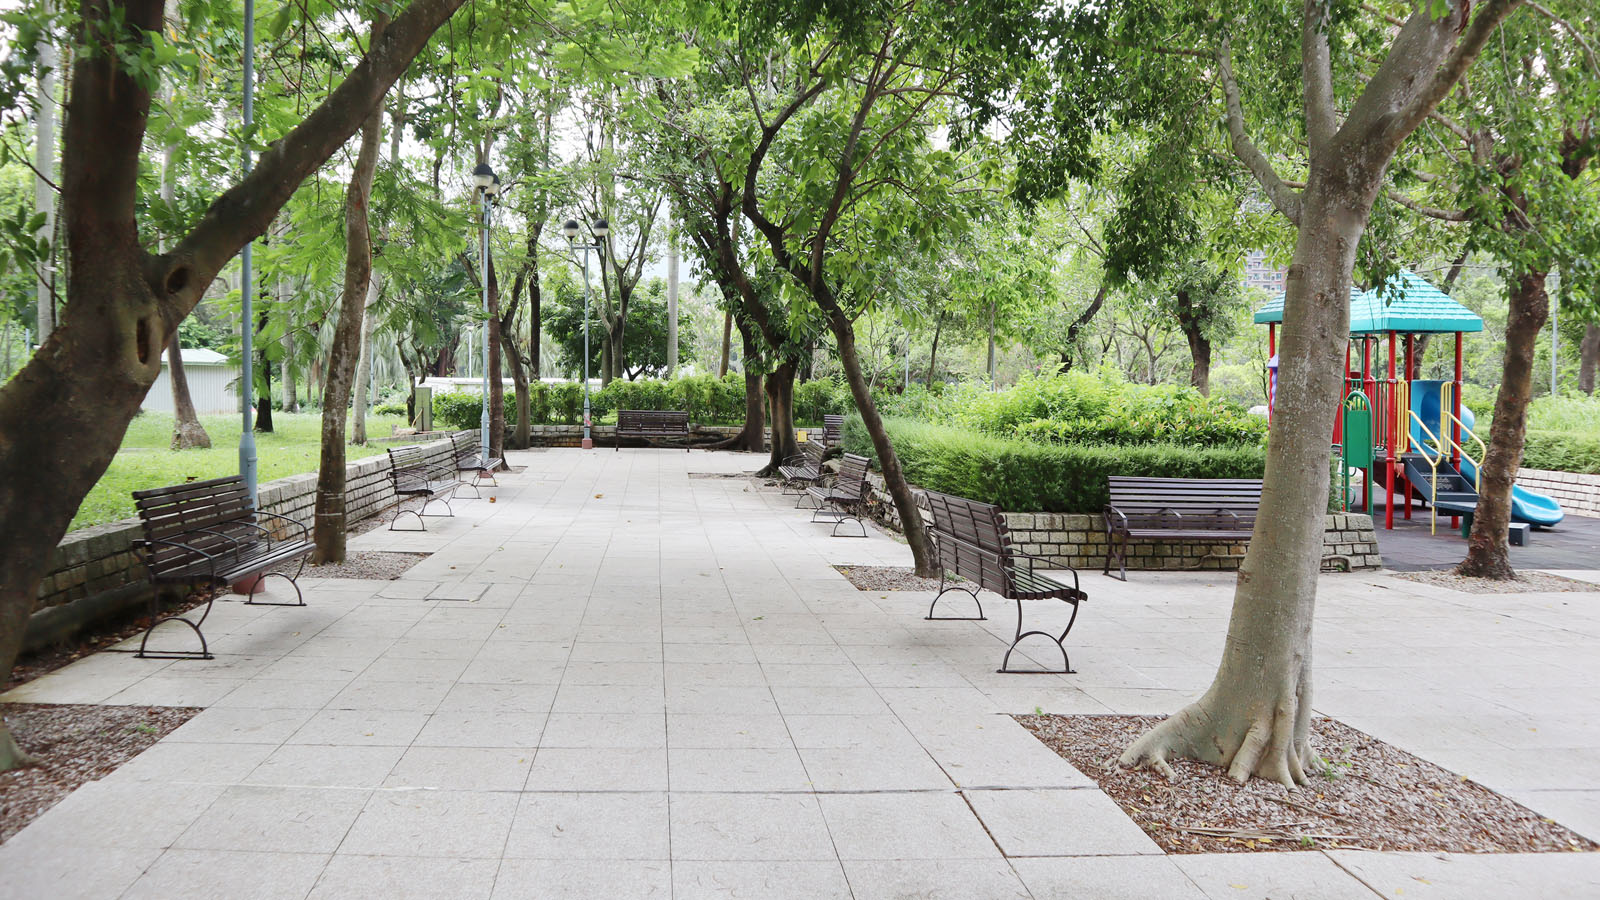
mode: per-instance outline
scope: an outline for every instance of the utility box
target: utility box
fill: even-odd
[[[415,418],[413,424],[419,433],[432,431],[432,387],[418,386],[414,388],[415,402]]]

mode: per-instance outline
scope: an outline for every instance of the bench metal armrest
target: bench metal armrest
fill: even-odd
[[[1113,517],[1120,520],[1120,528],[1125,531],[1128,527],[1128,516],[1114,505],[1108,504],[1104,508],[1104,514],[1107,521],[1107,527],[1108,531],[1113,530],[1112,521]]]
[[[257,515],[271,518],[287,522],[294,527],[299,529],[302,539],[309,540],[310,532],[306,525],[290,517],[282,515],[258,510]]]
[[[1164,507],[1157,510],[1158,514],[1169,513],[1181,523],[1184,518],[1184,516],[1174,508],[1170,507]]]
[[[237,537],[215,530],[211,527],[203,526],[199,526],[191,529],[189,533],[202,533],[211,534],[229,541],[232,543],[236,552],[240,549],[241,543]],[[249,524],[240,522],[239,524]]]
[[[1079,593],[1083,593],[1079,587],[1078,574],[1076,568],[1069,566],[1057,566],[1052,560],[1028,554],[1012,551],[1011,556],[1013,560],[1024,559],[1028,561],[1027,571],[1031,575],[1034,571],[1034,562],[1044,563],[1053,569],[1067,571],[1072,574],[1073,590]]]

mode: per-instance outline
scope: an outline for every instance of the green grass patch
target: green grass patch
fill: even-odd
[[[83,502],[73,520],[72,529],[114,521],[136,514],[131,492],[238,473],[239,465],[238,446],[242,428],[239,415],[201,416],[201,420],[213,443],[209,450],[170,451],[173,417],[169,414],[145,412],[135,418],[114,461]],[[256,434],[259,478],[262,482],[317,470],[320,458],[321,414],[289,414],[274,412],[274,432]],[[388,437],[394,426],[404,424],[402,416],[374,416],[367,418],[369,437]],[[348,445],[347,456],[351,460],[384,453],[389,444]]]

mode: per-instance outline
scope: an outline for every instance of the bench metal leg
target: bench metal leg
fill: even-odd
[[[460,487],[471,487],[474,491],[474,497],[470,498],[459,497],[456,499],[481,499],[481,492],[475,479],[471,480],[459,480]]]
[[[415,510],[405,509],[400,509],[396,514],[390,525],[389,531],[426,531],[426,527],[419,512]],[[396,527],[401,516],[406,514],[410,514],[416,517],[419,525],[419,529],[399,529]]]
[[[440,517],[454,517],[453,509],[450,505],[450,499],[445,497],[431,497],[426,499],[418,512],[419,521],[423,516]],[[426,511],[430,505],[435,502],[439,502],[445,505],[447,512],[444,514],[430,514]]]
[[[1078,603],[1072,603],[1073,610],[1067,626],[1058,634],[1040,630],[1023,631],[1022,614],[1022,600],[1017,600],[1018,614],[1016,636],[1007,651],[997,672],[1008,674],[1075,674],[1064,646],[1064,641],[1075,623],[1079,610]],[[1054,642],[1062,656],[1063,664],[1061,669],[1012,669],[1009,665],[1010,657],[1022,640],[1032,636],[1042,636]]]
[[[294,576],[290,576],[284,573],[274,571],[265,573],[261,576],[262,580],[274,576],[284,578],[294,590],[297,596],[297,602],[256,601],[254,592],[247,596],[245,605],[278,606],[306,606],[302,592],[297,583],[297,579],[303,574],[307,557],[302,555],[298,570]]]
[[[1108,528],[1106,534],[1106,554],[1103,569],[1103,575],[1110,577],[1118,577],[1126,583],[1126,558],[1128,539],[1123,535],[1119,545],[1117,539],[1118,535]],[[1114,555],[1119,565],[1120,576],[1110,576],[1109,570]]]
[[[864,522],[860,516],[854,514],[841,512],[841,514],[835,519],[835,523],[830,536],[835,537],[843,536],[855,538],[867,538],[867,532]],[[861,530],[859,535],[839,534],[839,527],[845,521],[855,521]]]
[[[976,587],[969,589],[954,585],[947,586],[947,576],[945,570],[941,564],[940,577],[940,590],[930,605],[929,611],[925,619],[930,620],[981,621],[986,619],[979,597],[979,591]],[[978,616],[938,616],[933,613],[943,595],[952,591],[969,594],[973,599],[978,611]]]
[[[145,631],[135,658],[152,659],[190,659],[207,660],[214,659],[202,630],[201,626],[208,616],[215,601],[215,596],[207,600],[203,611],[198,620],[192,621],[182,615],[176,615],[154,621]],[[174,622],[179,622],[190,627],[194,632],[201,645],[199,651],[167,650],[150,651],[147,646],[149,638],[157,627]],[[159,600],[153,599],[151,603],[153,616],[157,613]]]

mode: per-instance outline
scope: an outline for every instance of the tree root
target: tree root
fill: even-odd
[[[9,729],[4,724],[0,722],[0,772],[9,771],[14,769],[38,765],[39,761],[21,749],[14,739]]]
[[[1296,715],[1292,705],[1282,704],[1254,716],[1242,710],[1230,715],[1215,715],[1209,708],[1210,694],[1151,728],[1125,750],[1118,763],[1129,768],[1148,767],[1174,783],[1179,778],[1168,760],[1179,758],[1197,759],[1224,768],[1231,779],[1243,784],[1253,776],[1270,780],[1291,788],[1308,782],[1303,761],[1311,758],[1307,739],[1296,734]]]

